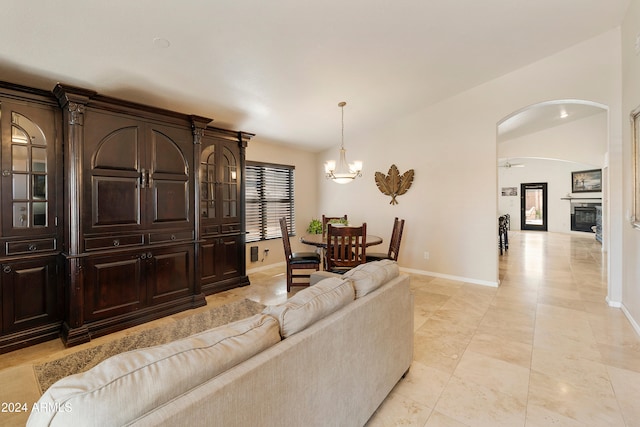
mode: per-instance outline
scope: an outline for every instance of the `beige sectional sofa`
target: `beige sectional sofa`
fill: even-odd
[[[410,366],[413,354],[413,301],[408,276],[399,274],[397,265],[389,260],[362,265],[343,277],[327,278],[299,292],[282,305],[267,307],[263,313],[171,343],[121,354],[106,360],[89,371],[62,379],[48,389],[38,403],[42,411],[31,413],[27,426],[113,426],[117,425],[164,426],[363,426]]]

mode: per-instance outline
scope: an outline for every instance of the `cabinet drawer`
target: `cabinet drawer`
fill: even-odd
[[[97,238],[85,238],[85,250],[89,251],[94,250],[123,247],[141,245],[144,243],[143,235],[128,235],[124,236],[101,237]]]
[[[34,253],[52,251],[56,250],[56,241],[55,237],[50,239],[44,239],[20,241],[14,241],[6,243],[6,251],[7,255],[11,255],[29,253]]]
[[[191,240],[193,240],[193,231],[181,231],[179,232],[173,232],[151,233],[149,235],[149,243],[151,244],[169,242]]]
[[[220,231],[224,234],[238,233],[242,230],[240,224],[224,224],[226,225],[222,225],[222,230]]]
[[[210,226],[206,226],[202,227],[202,233],[205,235],[215,234],[219,234],[220,232],[220,225],[208,225]]]

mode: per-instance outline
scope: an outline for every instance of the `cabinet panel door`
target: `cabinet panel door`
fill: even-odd
[[[93,227],[100,227],[125,224],[132,225],[136,225],[140,224],[140,194],[138,184],[138,177],[94,176],[92,184],[93,199],[92,214],[93,214],[92,223]]]
[[[4,264],[2,272],[2,292],[4,332],[16,331],[59,320],[61,309],[61,293],[58,285],[57,264],[56,257],[48,257],[42,259]]]
[[[85,284],[84,288],[85,294],[85,320],[95,320],[133,311],[145,306],[145,286],[143,280],[143,272],[144,266],[142,256],[137,253],[130,253],[101,256],[93,256],[86,259]]]
[[[156,304],[168,301],[180,297],[192,294],[193,288],[193,262],[194,251],[191,246],[176,247],[161,249],[155,249],[151,255],[147,257],[147,283],[151,304]]]
[[[153,218],[152,220],[154,224],[165,223],[187,222],[189,218],[189,186],[187,181],[174,181],[166,179],[162,180],[153,180],[153,187],[152,203],[153,211]]]
[[[144,131],[138,121],[118,115],[88,109],[85,115],[85,135],[83,176],[84,184],[84,232],[104,232],[117,229],[129,229],[139,227],[141,223],[141,207],[143,203],[141,189],[141,171],[143,167],[143,157],[141,135]]]
[[[229,278],[237,277],[240,275],[241,265],[241,256],[244,256],[242,241],[242,236],[227,236],[229,237],[222,238],[217,250],[218,256],[218,262],[220,273],[220,279],[223,280]]]
[[[56,121],[58,115],[54,109],[46,106],[19,104],[0,98],[0,127],[2,131],[2,221],[3,236],[19,235],[50,234],[55,233],[56,183],[56,148],[57,144]]]
[[[242,257],[244,254],[243,236],[238,235],[233,236],[217,237],[208,238],[200,245],[200,283],[205,293],[213,289],[216,289],[214,284],[225,280],[239,278],[242,274]]]
[[[190,172],[190,166],[193,156],[193,138],[189,129],[164,126],[154,123],[147,126],[145,146],[147,151],[147,157],[149,173],[149,186],[151,190],[146,204],[148,225],[171,225],[193,223],[193,200],[190,196],[191,187]]]
[[[200,267],[201,283],[206,284],[214,282],[219,277],[219,268],[217,264],[216,247],[217,247],[216,242],[219,239],[208,239],[203,243],[201,244],[200,251]]]

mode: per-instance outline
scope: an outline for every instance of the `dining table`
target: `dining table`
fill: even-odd
[[[327,248],[327,236],[320,234],[307,234],[302,236],[300,240],[302,243],[315,246],[321,248]],[[366,237],[366,243],[365,241],[367,247],[381,244],[383,241],[382,237],[374,235],[367,234]]]

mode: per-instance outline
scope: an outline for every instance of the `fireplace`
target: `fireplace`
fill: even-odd
[[[597,218],[597,207],[602,205],[598,203],[572,203],[571,208],[571,230],[576,231],[593,232],[593,227],[596,226]]]

